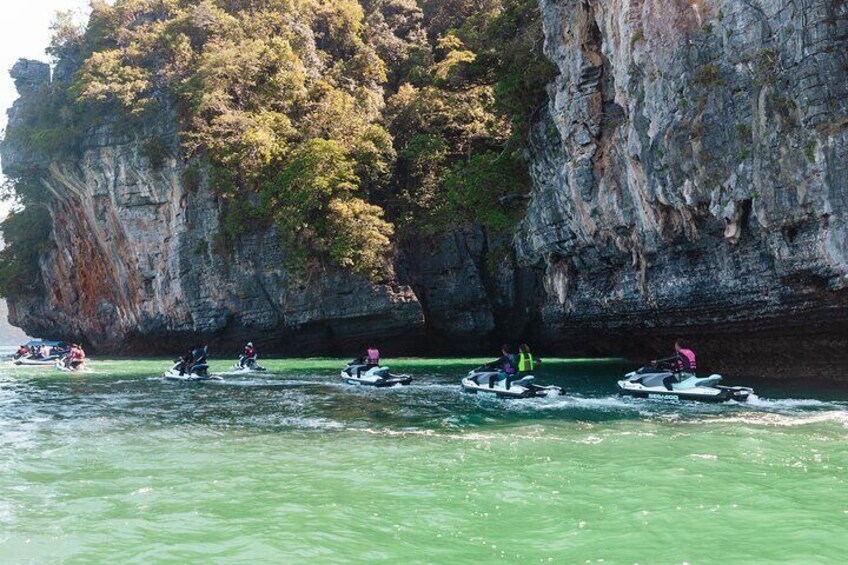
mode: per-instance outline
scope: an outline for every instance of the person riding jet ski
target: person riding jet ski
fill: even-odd
[[[494,394],[499,397],[510,398],[529,398],[560,395],[564,393],[562,388],[554,385],[544,386],[535,384],[535,377],[532,373],[538,360],[530,353],[529,346],[522,344],[517,363],[507,344],[502,347],[502,356],[497,360],[472,370],[461,380],[461,386],[466,392],[473,393]]]
[[[181,358],[179,366],[179,376],[184,376],[186,372],[203,376],[208,368],[206,362],[207,358],[208,346],[204,345],[194,347],[184,356]]]
[[[184,381],[204,381],[211,380],[220,381],[224,379],[219,375],[210,375],[208,372],[209,367],[207,363],[207,345],[194,347],[185,355],[176,361],[172,368],[165,372],[164,377],[167,380]]]
[[[378,349],[372,345],[369,345],[364,354],[356,360],[362,363],[357,369],[357,378],[361,377],[361,373],[379,366],[380,364],[380,353]]]
[[[408,375],[394,375],[389,372],[389,367],[380,367],[380,352],[375,346],[369,345],[363,355],[353,360],[340,373],[341,378],[349,384],[365,385],[379,387],[388,387],[398,385],[409,385],[412,381],[412,377]]]
[[[676,339],[674,345],[675,355],[664,359],[654,360],[650,364],[659,368],[667,368],[672,371],[672,375],[663,379],[663,384],[668,390],[672,390],[674,382],[679,382],[684,379],[694,375],[697,368],[696,355],[692,350],[685,346],[689,345],[681,339]]]
[[[64,358],[63,363],[65,368],[71,370],[77,370],[81,368],[85,360],[85,353],[82,347],[78,344],[73,344],[67,355]]]
[[[696,355],[683,340],[675,340],[675,355],[669,358],[652,361],[650,365],[627,374],[623,380],[618,381],[617,386],[620,394],[641,398],[683,400],[693,400],[711,402],[722,402],[730,400],[744,401],[755,392],[749,387],[718,385],[722,380],[722,375],[714,374],[704,377],[698,377],[694,372],[697,366]]]
[[[237,371],[246,369],[250,371],[265,371],[264,367],[259,366],[257,362],[258,354],[252,342],[248,342],[244,349],[244,351],[233,368],[233,370]]]
[[[511,381],[515,380],[518,371],[516,367],[515,356],[509,351],[510,347],[506,344],[504,344],[501,351],[503,355],[498,359],[484,366],[491,369],[501,369],[499,374],[490,376],[489,381],[489,388],[494,388],[496,382],[504,381],[504,389],[510,390]]]
[[[239,364],[242,367],[251,366],[249,365],[255,364],[257,354],[252,342],[248,342],[240,359]]]

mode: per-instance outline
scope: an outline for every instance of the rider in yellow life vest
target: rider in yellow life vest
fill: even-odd
[[[519,349],[518,364],[518,370],[520,375],[524,375],[532,373],[536,369],[536,364],[541,361],[533,356],[528,345],[522,343]]]

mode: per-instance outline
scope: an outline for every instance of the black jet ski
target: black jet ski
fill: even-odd
[[[258,364],[257,355],[247,358],[242,354],[231,370],[232,373],[245,373],[266,371],[266,369]]]
[[[390,373],[390,368],[385,366],[372,367],[366,370],[367,365],[359,360],[355,360],[347,365],[347,367],[341,371],[340,376],[345,383],[352,384],[380,387],[388,387],[400,385],[409,385],[413,380],[410,375],[395,375]],[[357,375],[357,371],[362,368],[361,374]]]
[[[511,382],[509,388],[505,388],[505,380],[500,380],[500,370],[485,365],[469,372],[467,376],[462,379],[461,384],[464,391],[475,394],[479,393],[492,394],[504,398],[529,398],[561,395],[565,392],[561,387],[552,385],[548,386],[542,386],[534,383],[536,377],[532,375],[527,375]]]
[[[617,386],[620,394],[643,398],[667,400],[687,400],[707,402],[746,401],[754,392],[752,388],[739,386],[733,387],[719,385],[722,379],[721,375],[715,374],[705,377],[699,377],[690,373],[679,373],[663,367],[649,366],[627,374],[623,380],[618,381]]]

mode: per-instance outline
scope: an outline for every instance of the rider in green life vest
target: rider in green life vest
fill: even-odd
[[[538,358],[534,357],[530,350],[529,346],[526,344],[521,344],[518,357],[518,367],[519,375],[524,375],[531,374],[535,369],[537,364],[541,362]]]

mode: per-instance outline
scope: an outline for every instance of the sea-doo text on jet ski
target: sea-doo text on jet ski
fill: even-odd
[[[511,382],[508,390],[505,385],[506,380],[500,380],[500,371],[484,365],[469,372],[467,376],[462,379],[461,383],[462,387],[466,392],[492,394],[505,398],[527,398],[562,395],[564,391],[560,386],[543,386],[534,384],[535,376],[531,375],[524,376]]]
[[[753,389],[746,387],[736,387],[722,386],[718,384],[723,378],[716,373],[707,377],[699,377],[690,373],[679,373],[662,367],[648,366],[627,374],[623,380],[618,381],[617,386],[620,394],[643,398],[670,400],[690,400],[710,402],[723,402],[731,400],[744,401],[753,393]]]
[[[341,371],[340,376],[347,384],[355,384],[378,387],[389,387],[399,385],[409,385],[412,381],[412,377],[408,375],[394,375],[389,372],[391,368],[383,366],[372,367],[368,370],[366,365],[354,360],[345,369]]]

